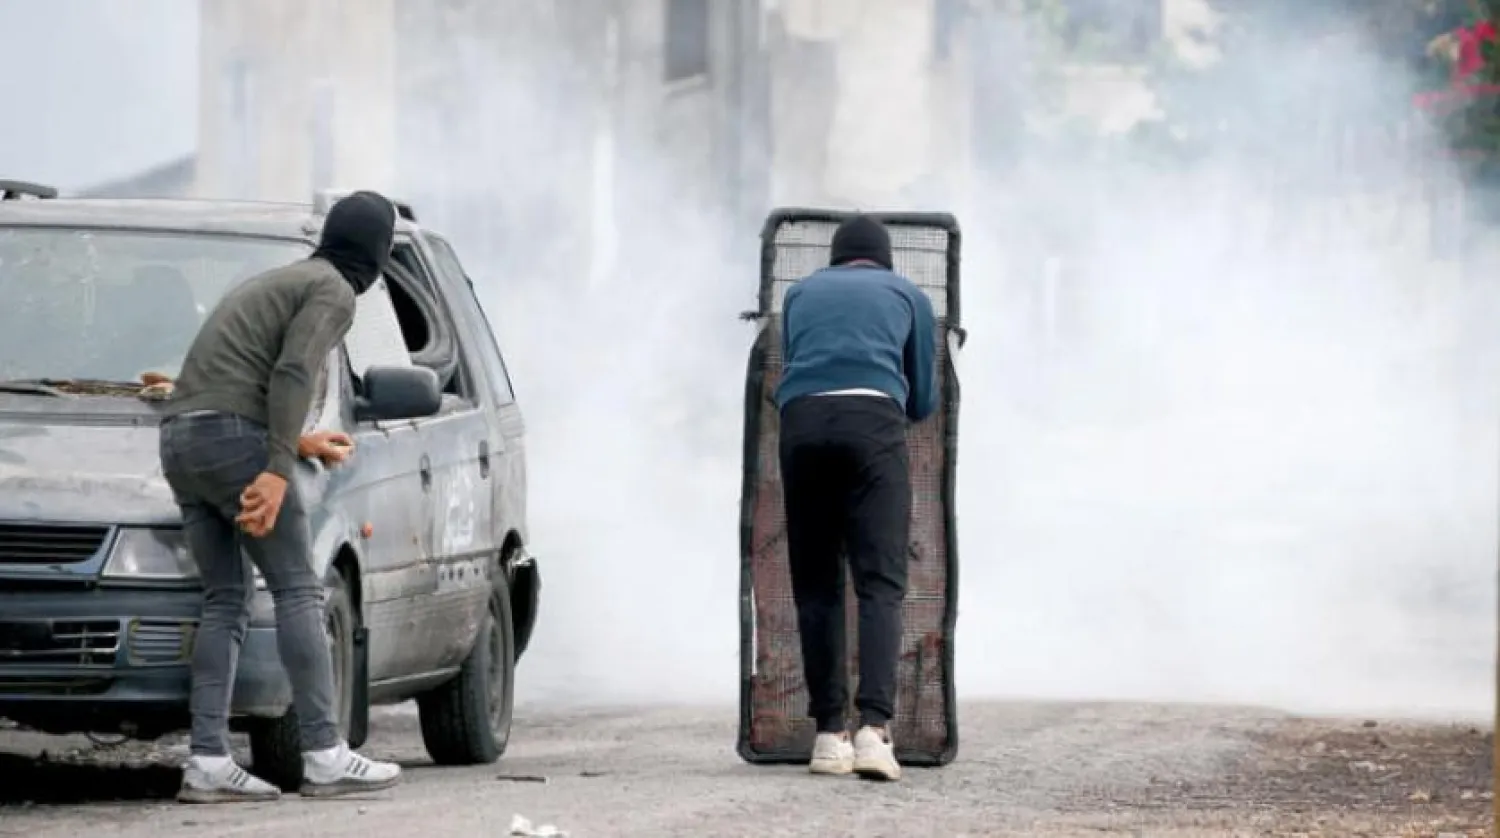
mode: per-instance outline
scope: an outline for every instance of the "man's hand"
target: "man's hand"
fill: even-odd
[[[150,401],[161,401],[170,398],[173,393],[174,387],[173,381],[166,375],[154,372],[146,372],[141,374],[140,379],[143,387],[138,394],[140,398]]]
[[[326,467],[334,467],[344,462],[354,452],[354,442],[346,433],[332,431],[320,431],[300,436],[298,443],[298,456],[307,459],[319,458]]]
[[[242,493],[240,497],[241,510],[235,521],[245,533],[256,538],[264,537],[274,529],[287,489],[287,479],[270,472],[261,472]]]

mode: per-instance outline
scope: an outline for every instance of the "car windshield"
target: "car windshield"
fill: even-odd
[[[253,275],[306,256],[311,248],[301,242],[219,234],[21,227],[0,227],[0,346],[0,380],[135,381],[148,371],[175,377],[204,317],[231,286]]]

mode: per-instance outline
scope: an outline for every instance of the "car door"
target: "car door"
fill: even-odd
[[[406,347],[439,375],[443,396],[439,414],[419,420],[432,475],[428,496],[431,509],[424,542],[437,581],[423,633],[428,639],[431,668],[459,665],[468,653],[489,605],[490,575],[498,548],[494,533],[491,483],[497,460],[479,382],[458,338],[460,333],[437,290],[429,266],[415,251],[402,251],[392,272],[393,289],[408,295],[397,304],[409,327],[417,316],[425,321],[420,328],[411,328]]]
[[[356,422],[350,409],[345,419],[357,446],[350,468],[333,470],[329,481],[356,481],[340,492],[347,513],[364,530],[362,543],[364,620],[369,632],[369,679],[377,681],[425,672],[431,658],[421,635],[429,604],[438,587],[437,570],[426,550],[428,522],[433,514],[430,487],[433,480],[422,421]],[[346,403],[351,406],[361,387],[362,376],[371,366],[410,366],[411,362],[384,278],[358,298],[354,322],[344,342],[346,366]]]
[[[500,544],[513,532],[523,543],[526,536],[526,464],[524,448],[524,420],[516,399],[510,377],[491,327],[474,293],[472,283],[452,247],[442,237],[425,230],[420,237],[438,274],[443,292],[451,298],[450,310],[466,337],[464,347],[484,374],[483,398],[489,412],[492,456],[496,458],[496,476],[491,481],[493,521]]]

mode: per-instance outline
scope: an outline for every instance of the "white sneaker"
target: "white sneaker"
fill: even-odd
[[[847,734],[827,733],[818,733],[815,738],[812,756],[809,765],[810,772],[815,774],[836,775],[848,775],[853,771],[854,765],[855,750],[849,739]]]
[[[894,748],[888,729],[865,726],[858,731],[854,739],[854,749],[853,771],[864,779],[886,781],[900,780],[901,768],[894,755]]]
[[[312,797],[331,797],[372,792],[392,787],[400,781],[401,767],[393,763],[370,760],[352,751],[343,742],[334,748],[303,753],[303,780],[299,790],[301,795]]]
[[[184,803],[221,803],[274,801],[280,797],[280,789],[252,775],[241,768],[228,756],[194,756],[189,757],[184,767],[183,778],[177,800]]]

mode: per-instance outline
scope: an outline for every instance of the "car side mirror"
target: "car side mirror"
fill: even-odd
[[[363,394],[355,400],[355,418],[359,421],[389,421],[420,418],[436,414],[441,408],[442,397],[436,373],[432,370],[421,366],[399,367],[385,367],[376,366],[368,369],[362,378]]]

